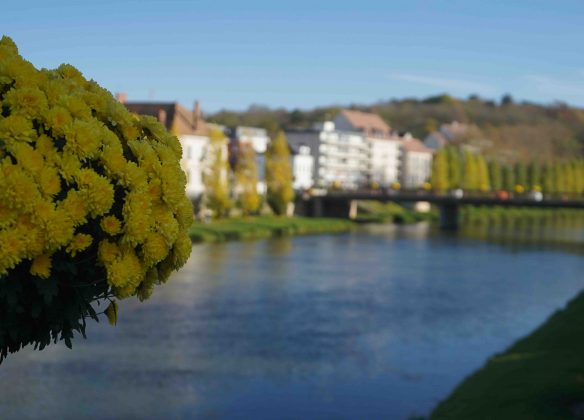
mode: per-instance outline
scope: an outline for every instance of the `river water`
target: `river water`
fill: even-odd
[[[407,226],[370,226],[348,234],[298,237],[194,246],[189,263],[145,303],[129,300],[121,303],[119,324],[114,329],[105,323],[88,325],[88,340],[75,339],[73,351],[58,343],[40,352],[27,349],[9,357],[0,367],[0,419],[165,418],[241,419],[378,418],[403,419],[425,415],[463,379],[493,355],[531,331],[584,287],[584,261],[579,244],[584,238],[583,224],[566,224],[526,234],[498,224],[495,230],[478,223],[458,234],[443,234],[426,224]]]

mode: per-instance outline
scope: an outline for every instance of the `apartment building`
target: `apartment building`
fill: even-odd
[[[298,130],[290,130],[286,132],[289,145],[294,149],[299,149],[303,146],[307,146],[314,160],[314,181],[316,186],[324,188],[336,187],[348,189],[356,189],[367,184],[369,179],[370,148],[364,136],[360,132],[341,131],[336,129],[333,121],[327,121],[320,124],[315,124],[312,129]]]
[[[369,146],[369,153],[370,157],[369,166],[369,181],[383,187],[387,187],[399,179],[401,149],[400,148],[401,140],[398,135],[392,132],[391,128],[379,115],[375,114],[352,110],[342,110],[335,118],[334,122],[337,129],[362,133],[365,138],[366,142]]]
[[[424,145],[420,140],[414,138],[410,135],[406,134],[401,142],[402,154],[401,161],[400,182],[403,189],[415,189],[420,187],[430,179],[433,154],[433,150]]]

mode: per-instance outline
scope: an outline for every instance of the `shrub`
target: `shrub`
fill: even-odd
[[[187,231],[192,221],[192,206],[184,194],[186,178],[179,165],[182,152],[177,138],[170,135],[154,118],[134,115],[95,82],[86,80],[78,70],[65,64],[54,70],[39,70],[19,56],[16,46],[8,37],[2,37],[0,44],[0,359],[28,344],[41,348],[62,338],[70,348],[74,331],[85,335],[85,317],[98,319],[94,304],[111,302],[106,314],[114,324],[117,317],[116,300],[136,295],[141,301],[149,297],[155,284],[165,282],[173,270],[182,266],[190,254],[191,244]]]

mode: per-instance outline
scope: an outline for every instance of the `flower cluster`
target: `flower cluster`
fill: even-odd
[[[166,280],[172,271],[185,263],[191,251],[191,242],[186,232],[192,221],[192,205],[184,194],[186,178],[178,163],[182,152],[178,139],[170,134],[152,117],[134,115],[95,82],[86,80],[79,71],[69,65],[62,65],[55,70],[38,70],[20,56],[14,43],[5,36],[0,42],[0,278],[8,276],[11,271],[25,269],[30,276],[47,279],[53,275],[53,269],[62,259],[96,265],[104,273],[113,294],[120,299],[136,294],[141,300],[149,297],[155,284]]]

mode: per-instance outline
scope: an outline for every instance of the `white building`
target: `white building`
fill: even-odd
[[[335,129],[335,125],[331,120],[320,124],[316,124],[313,129],[288,131],[286,133],[289,145],[294,149],[298,149],[302,146],[308,146],[314,161],[314,178],[316,186],[325,188],[334,187],[349,189],[356,189],[367,184],[369,176],[370,148],[362,134],[356,132],[340,131]]]
[[[292,161],[293,183],[293,188],[296,190],[308,190],[314,186],[314,158],[311,154],[310,146],[302,145],[295,149],[292,147]]]
[[[125,95],[119,93],[118,98],[130,111],[138,114],[154,116],[173,134],[177,136],[183,149],[183,156],[180,163],[187,177],[186,193],[192,200],[200,197],[204,190],[203,173],[204,162],[209,142],[208,132],[209,128],[202,116],[198,101],[191,112],[178,103],[125,102]],[[225,149],[225,158],[227,158],[227,149]]]
[[[406,135],[401,143],[402,152],[400,180],[403,189],[413,189],[420,188],[424,182],[428,181],[431,174],[431,170],[433,151],[427,147],[419,140],[414,138],[410,135]]]
[[[376,114],[350,110],[342,110],[336,117],[334,121],[337,129],[363,133],[370,148],[369,176],[369,180],[381,186],[386,187],[397,181],[399,177],[400,156],[401,152],[400,147],[401,140],[397,135],[393,134],[390,127],[381,117]]]

